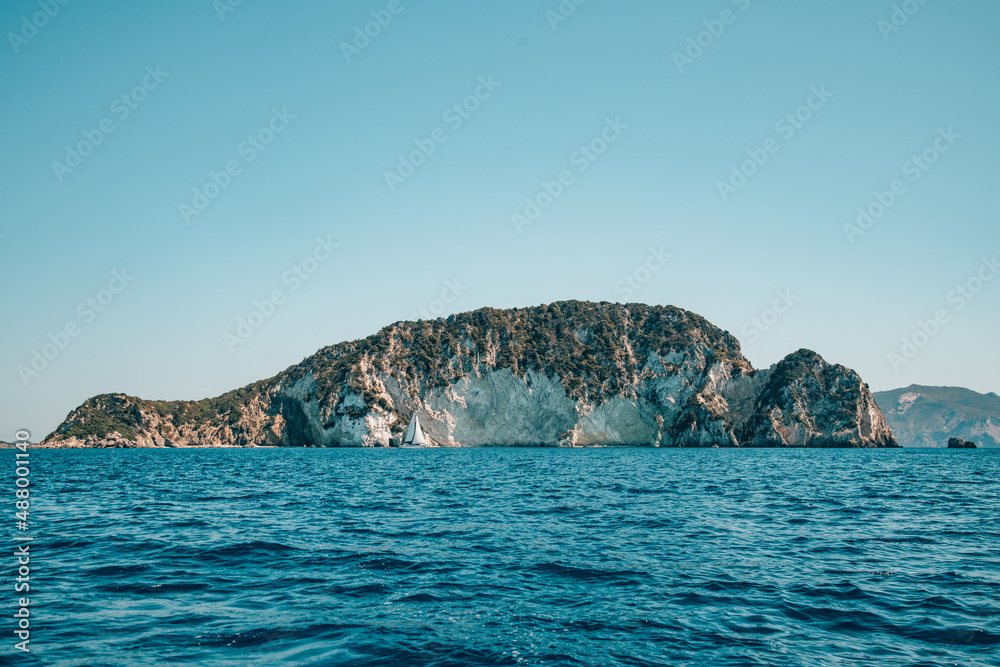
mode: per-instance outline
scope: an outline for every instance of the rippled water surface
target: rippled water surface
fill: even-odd
[[[609,449],[321,449],[32,451],[33,615],[31,660],[44,665],[630,665],[999,665],[1000,656],[1000,451],[841,450]],[[9,662],[13,639],[2,650]]]

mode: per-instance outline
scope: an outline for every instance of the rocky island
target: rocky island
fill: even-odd
[[[968,449],[977,448],[977,444],[975,442],[967,441],[961,438],[952,437],[948,439],[947,448],[953,448]]]
[[[696,314],[675,307],[566,301],[533,307],[502,310],[485,308],[436,320],[394,323],[368,338],[329,346],[277,375],[214,398],[197,401],[155,401],[119,394],[99,394],[74,410],[40,446],[59,447],[342,446],[388,446],[416,413],[432,443],[447,446],[581,446],[614,445],[689,447],[898,447],[895,439],[866,384],[852,369],[827,363],[815,351],[799,350],[768,369],[754,369],[742,354],[737,340]]]

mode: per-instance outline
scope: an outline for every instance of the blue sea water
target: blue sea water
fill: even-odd
[[[32,631],[30,656],[17,655],[9,613],[4,664],[85,665],[426,665],[463,667],[477,665],[907,665],[999,665],[1000,646],[1000,450],[776,450],[603,448],[599,449],[442,449],[32,450]],[[4,608],[11,610],[17,596],[9,589]]]

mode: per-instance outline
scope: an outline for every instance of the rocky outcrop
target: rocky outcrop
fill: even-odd
[[[816,353],[801,349],[767,370],[755,370],[742,355],[737,339],[693,313],[670,307],[568,301],[531,308],[504,310],[484,309],[431,321],[394,323],[367,339],[330,346],[270,379],[205,401],[150,401],[119,394],[97,395],[72,412],[42,445],[67,447],[288,446],[387,446],[391,438],[398,438],[413,414],[418,414],[427,436],[435,444],[457,446],[568,446],[623,445],[694,447],[893,447],[897,444],[867,386],[853,370],[826,362]]]
[[[977,444],[974,442],[964,440],[964,439],[953,437],[948,439],[947,448],[970,449],[977,448]]]
[[[867,387],[856,373],[842,366],[827,364],[816,352],[800,349],[771,368],[767,383],[759,396],[754,410],[744,429],[742,441],[751,446],[786,446],[790,442],[800,446],[827,447],[897,447],[884,416]]]
[[[1000,397],[995,393],[981,394],[966,388],[912,385],[905,388],[875,393],[875,397],[898,441],[903,447],[939,447],[951,437],[973,440],[985,447],[1000,447]]]

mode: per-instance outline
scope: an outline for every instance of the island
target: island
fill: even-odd
[[[825,447],[882,448],[899,446],[866,383],[851,368],[829,363],[813,350],[800,349],[767,369],[755,369],[743,355],[737,338],[694,313],[671,306],[564,301],[532,307],[504,309],[484,308],[443,318],[393,324],[366,338],[329,346],[273,377],[215,397],[196,401],[155,401],[118,393],[95,396],[73,411],[43,442],[42,447],[157,447],[352,446],[387,447],[398,439],[414,416],[418,416],[429,446],[484,446]]]

